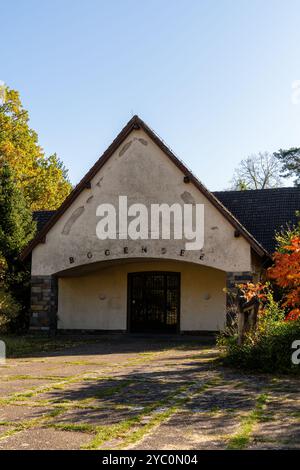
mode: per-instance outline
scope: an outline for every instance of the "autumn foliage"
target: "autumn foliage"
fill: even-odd
[[[268,271],[269,278],[275,282],[283,291],[283,301],[282,306],[290,311],[289,312],[285,320],[295,320],[300,318],[300,236],[294,236],[291,240],[289,245],[283,247],[283,252],[276,252],[274,256],[274,265]]]
[[[246,284],[239,284],[238,286],[244,297],[246,301],[250,301],[253,297],[257,297],[261,300],[265,300],[266,296],[267,285],[261,282],[253,283],[250,282]]]
[[[38,141],[38,135],[29,125],[29,115],[22,105],[18,92],[7,87],[5,91],[5,101],[0,103],[0,167],[7,163],[13,171],[15,183],[18,189],[22,191],[31,210],[57,209],[69,194],[71,190],[71,185],[68,179],[67,171],[59,159],[56,154],[46,156],[44,151]]]
[[[254,296],[260,300],[260,306],[257,319],[256,327],[247,332],[242,343],[238,341],[237,329],[223,332],[219,335],[218,342],[222,352],[222,357],[224,364],[246,369],[275,373],[281,372],[286,373],[300,373],[299,365],[293,363],[291,359],[291,347],[294,342],[299,340],[300,334],[300,225],[282,233],[277,238],[277,250],[273,257],[273,266],[268,269],[268,280],[264,282],[243,284],[238,286],[246,301],[250,301]]]
[[[280,246],[280,251],[276,252],[273,257],[274,265],[268,269],[268,279],[281,289],[282,295],[282,300],[280,304],[281,308],[287,312],[286,321],[295,320],[300,319],[300,235],[293,235],[287,245]],[[247,301],[251,300],[255,296],[259,298],[261,302],[260,312],[263,313],[264,309],[264,303],[267,299],[270,286],[269,282],[263,283],[252,283],[242,284],[238,286]]]

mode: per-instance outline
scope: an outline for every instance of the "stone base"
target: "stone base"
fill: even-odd
[[[56,330],[57,318],[57,279],[52,276],[31,276],[31,312],[30,331],[51,331]]]

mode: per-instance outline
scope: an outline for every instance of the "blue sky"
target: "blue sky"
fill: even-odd
[[[0,79],[12,88],[19,90],[24,104],[31,114],[31,126],[39,133],[40,143],[48,154],[56,151],[69,170],[72,183],[77,183],[134,113],[139,114],[212,191],[227,188],[234,169],[242,158],[253,153],[300,145],[300,104],[292,104],[292,82],[300,79],[299,29],[300,2],[291,0],[282,1],[272,0],[150,0],[139,2],[131,0],[88,0],[6,1],[0,0]]]

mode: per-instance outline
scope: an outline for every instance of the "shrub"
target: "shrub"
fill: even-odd
[[[243,368],[271,372],[300,372],[300,366],[293,364],[291,360],[292,352],[291,348],[293,341],[300,340],[300,225],[277,235],[277,250],[273,257],[274,265],[268,269],[268,278],[273,281],[273,286],[280,295],[279,300],[275,300],[273,290],[270,282],[254,284],[250,283],[239,286],[246,300],[250,300],[255,295],[260,301],[260,306],[256,328],[243,337],[243,343],[239,346],[237,333],[228,334],[228,328],[219,336],[218,343],[223,351],[223,363]]]
[[[7,332],[11,330],[13,325],[18,317],[19,316],[20,308],[19,304],[15,301],[10,293],[3,288],[0,288],[0,332]]]
[[[263,295],[263,304],[260,310],[258,318],[258,329],[262,330],[266,329],[274,324],[274,323],[284,321],[286,316],[285,311],[281,306],[279,302],[274,299],[274,293],[271,288],[270,283],[265,283],[265,292]]]
[[[274,300],[273,291],[268,283],[263,298],[263,306],[259,312],[257,327],[254,331],[249,332],[245,337],[242,345],[238,345],[238,334],[228,335],[227,329],[218,336],[218,344],[221,349],[223,364],[233,366],[244,369],[256,370],[264,372],[278,372],[282,373],[293,372],[300,373],[300,366],[292,364],[291,357],[293,351],[291,347],[294,340],[300,340],[300,320],[290,321],[286,321],[285,312],[278,301]]]
[[[300,365],[294,365],[291,360],[292,351],[291,347],[294,340],[300,340],[300,320],[291,322],[281,321],[269,322],[267,327],[263,329],[258,329],[254,332],[248,335],[242,345],[238,345],[237,340],[237,336],[226,337],[220,336],[218,343],[222,350],[223,354],[223,363],[226,365],[232,365],[244,369],[257,370],[265,372],[273,372],[284,373],[291,372],[300,373]]]

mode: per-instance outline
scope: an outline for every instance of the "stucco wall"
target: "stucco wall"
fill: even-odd
[[[183,262],[166,262],[148,261],[111,266],[83,276],[75,277],[64,277],[59,279],[58,312],[58,329],[67,329],[127,330],[127,274],[131,272],[161,270],[181,272],[181,331],[215,331],[221,329],[225,321],[225,294],[223,290],[226,284],[226,274],[218,270]]]
[[[134,130],[126,140],[91,181],[91,188],[84,190],[47,234],[46,242],[38,245],[32,252],[32,274],[37,276],[54,274],[70,268],[108,259],[153,258],[164,258],[178,260],[185,259],[201,265],[211,266],[224,271],[251,271],[251,257],[249,243],[242,237],[234,238],[234,228],[192,183],[187,184],[183,183],[183,174],[166,156],[160,148],[141,130]],[[117,205],[119,195],[127,195],[129,204],[142,203],[149,207],[151,203],[181,203],[196,203],[205,205],[205,233],[203,253],[196,251],[187,251],[182,255],[185,240],[110,240],[100,241],[96,235],[96,226],[99,219],[96,215],[96,208],[101,203],[109,203]],[[146,247],[148,252],[142,251],[142,247]]]

